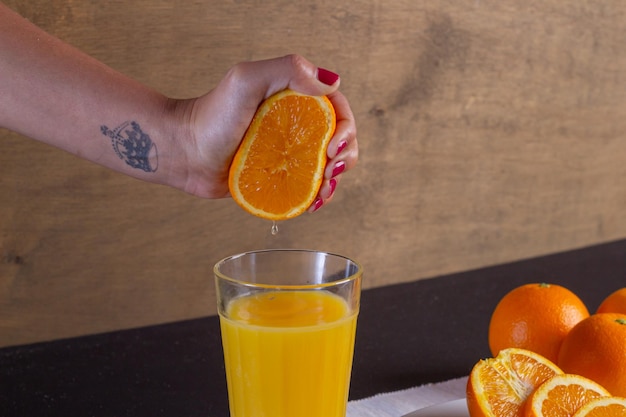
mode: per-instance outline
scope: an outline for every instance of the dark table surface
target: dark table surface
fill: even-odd
[[[372,289],[363,291],[357,334],[350,399],[359,399],[376,394],[467,375],[478,359],[490,356],[487,339],[489,317],[498,300],[512,288],[527,282],[545,282],[563,285],[578,294],[592,313],[607,294],[626,285],[626,240],[573,251],[424,280]],[[228,405],[218,318],[214,316],[199,319],[49,342],[0,349],[0,416],[199,416],[228,417]]]

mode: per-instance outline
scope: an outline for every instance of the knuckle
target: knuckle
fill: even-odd
[[[312,66],[310,62],[302,56],[298,54],[290,54],[283,57],[289,64],[295,73],[304,74],[310,74]]]

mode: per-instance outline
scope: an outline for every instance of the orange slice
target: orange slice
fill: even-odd
[[[550,378],[563,372],[554,363],[540,355],[524,349],[514,348],[502,349],[496,357],[479,361],[473,368],[468,379],[467,392],[467,399],[468,409],[471,417],[523,417],[523,406],[525,401],[537,387]]]
[[[600,397],[590,401],[575,412],[574,417],[626,417],[626,398],[620,397]]]
[[[272,220],[285,220],[300,215],[313,203],[321,185],[327,160],[326,153],[327,146],[335,131],[336,117],[334,109],[327,97],[302,95],[291,90],[284,90],[266,99],[259,107],[234,157],[229,174],[229,187],[232,197],[243,209],[256,216]]]
[[[587,378],[573,374],[561,374],[551,378],[537,388],[528,399],[525,409],[525,417],[572,417],[577,410],[590,401],[596,398],[610,396],[610,393],[603,387],[597,383]]]

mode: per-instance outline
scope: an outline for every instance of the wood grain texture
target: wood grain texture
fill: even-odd
[[[365,287],[422,279],[626,237],[626,188],[623,180],[626,176],[626,54],[626,3],[619,1],[451,1],[379,0],[298,2],[138,0],[134,1],[10,0],[7,4],[38,25],[120,71],[173,97],[189,97],[207,92],[234,63],[297,52],[342,75],[342,90],[351,101],[357,120],[361,157],[358,166],[342,179],[334,202],[319,212],[280,224],[278,236],[270,235],[270,223],[245,214],[230,200],[202,200],[165,187],[148,184],[118,174],[8,131],[1,131],[0,181],[0,345],[11,345],[172,321],[215,313],[212,266],[221,257],[245,250],[275,247],[301,247],[339,252],[361,261],[366,268]],[[537,280],[551,280],[538,271]]]

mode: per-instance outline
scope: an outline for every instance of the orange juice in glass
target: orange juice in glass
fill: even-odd
[[[362,268],[355,262],[342,256],[321,252],[301,250],[270,250],[245,253],[224,259],[215,266],[216,283],[231,417],[345,417],[351,370],[357,317],[359,305]]]

